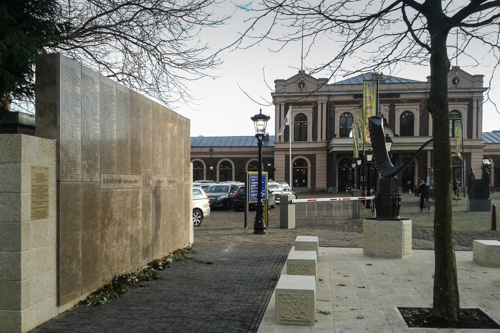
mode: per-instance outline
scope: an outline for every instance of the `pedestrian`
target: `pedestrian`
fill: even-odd
[[[418,190],[420,197],[420,211],[422,211],[424,207],[424,202],[428,199],[429,195],[429,188],[427,184],[426,184],[422,179]]]

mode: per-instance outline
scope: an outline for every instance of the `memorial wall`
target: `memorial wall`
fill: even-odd
[[[192,238],[190,156],[190,124],[188,119],[89,69],[70,59],[58,54],[50,54],[37,57],[36,74],[36,136],[57,141],[57,177],[58,303],[63,304],[80,298],[108,282],[117,274],[128,272],[175,250],[189,245]],[[45,214],[43,202],[39,202],[35,214]]]

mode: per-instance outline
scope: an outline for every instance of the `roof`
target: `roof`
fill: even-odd
[[[363,81],[372,79],[372,73],[364,73],[366,74],[361,74],[357,76],[340,81],[332,84],[333,85],[356,85],[363,84]],[[382,84],[387,84],[408,83],[424,83],[421,81],[419,81],[408,79],[385,75],[382,74],[383,79],[379,81]]]
[[[496,130],[492,132],[483,132],[483,143],[486,144],[500,144],[500,130]]]
[[[208,137],[200,136],[198,137],[191,137],[191,147],[257,147],[257,139],[253,136],[224,136]],[[274,147],[274,142],[275,136],[268,136],[263,142],[263,147]]]

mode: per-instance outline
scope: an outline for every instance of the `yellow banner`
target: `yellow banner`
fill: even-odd
[[[460,157],[461,155],[463,143],[462,128],[462,122],[460,121],[458,122],[454,122],[455,137],[456,155],[456,156]]]
[[[365,126],[364,127],[363,109],[361,108],[355,108],[354,111],[355,117],[354,122],[357,126],[357,130],[355,133],[353,130],[353,136],[356,135],[356,139],[358,144],[358,149],[363,151],[364,147],[364,135],[363,131]]]
[[[358,140],[359,136],[358,135],[358,127],[356,123],[353,123],[352,126],[352,135],[354,144],[353,157],[355,159],[359,157],[359,153]]]
[[[363,138],[365,144],[371,144],[371,141],[368,126],[368,119],[371,117],[376,115],[377,101],[377,86],[378,82],[375,80],[368,80],[363,82],[363,116],[364,120],[362,128]]]

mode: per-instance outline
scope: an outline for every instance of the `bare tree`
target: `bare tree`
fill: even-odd
[[[498,64],[498,32],[492,28],[500,23],[500,0],[472,0],[464,4],[449,0],[375,0],[366,1],[346,0],[330,1],[264,0],[257,6],[253,6],[254,15],[243,35],[257,44],[265,39],[275,41],[279,47],[301,40],[303,36],[310,41],[306,51],[313,51],[316,44],[329,43],[331,51],[322,64],[311,69],[312,73],[329,71],[331,76],[386,69],[393,71],[399,70],[406,64],[430,65],[430,90],[427,108],[433,119],[435,190],[434,236],[435,240],[435,268],[433,314],[452,323],[457,323],[460,313],[456,265],[452,234],[452,182],[447,89],[447,76],[450,65],[448,40],[453,32],[458,31],[462,37],[459,51],[453,55],[469,56],[470,48],[480,46],[495,57],[495,64]],[[356,60],[357,65],[353,65],[352,59]],[[255,31],[264,31],[261,35]]]
[[[11,94],[17,99],[29,101],[33,94],[33,82],[32,78],[35,55],[41,52],[58,52],[75,59],[107,76],[132,88],[148,95],[173,108],[183,102],[190,103],[193,99],[186,84],[191,80],[196,80],[207,75],[207,71],[220,64],[220,50],[211,50],[207,41],[200,40],[200,31],[224,24],[228,17],[218,17],[214,14],[224,2],[219,0],[50,0],[30,2],[18,0],[12,0],[5,10],[0,11],[6,37],[2,41],[6,52],[2,56],[2,66],[0,73],[2,78],[0,110],[10,110]],[[7,61],[8,57],[13,58],[18,66],[13,69],[13,61]],[[27,36],[23,39],[16,39],[16,36]],[[43,12],[40,8],[49,8],[49,3],[51,7]],[[23,53],[23,58],[19,57],[20,49]],[[27,46],[25,39],[32,43]]]

